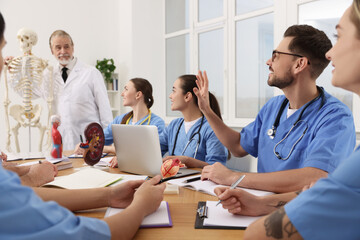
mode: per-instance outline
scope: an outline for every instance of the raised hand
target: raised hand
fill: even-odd
[[[196,83],[197,84],[197,88],[194,88],[193,90],[198,99],[198,105],[200,110],[205,114],[206,112],[211,110],[209,98],[209,91],[208,89],[209,83],[206,72],[205,70],[203,73],[199,70]]]

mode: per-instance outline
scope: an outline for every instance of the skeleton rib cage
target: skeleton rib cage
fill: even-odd
[[[14,91],[18,93],[23,99],[23,104],[26,115],[26,117],[30,119],[33,118],[32,109],[33,111],[32,100],[39,96],[33,95],[33,89],[39,89],[42,83],[43,77],[43,70],[47,67],[47,63],[43,60],[35,56],[24,56],[15,58],[10,62],[8,67],[10,76],[9,81]]]

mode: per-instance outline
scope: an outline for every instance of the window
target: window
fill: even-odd
[[[207,71],[210,80],[209,89],[218,99],[224,118],[230,121],[243,118],[254,118],[261,107],[267,100],[273,96],[273,89],[269,88],[266,83],[268,71],[265,62],[271,55],[273,48],[273,0],[246,1],[242,0],[233,1],[213,0],[199,0],[193,1],[165,0],[165,41],[166,51],[165,55],[166,69],[166,81],[167,97],[170,93],[173,83],[178,76],[187,73],[192,73],[196,74],[198,69]],[[181,115],[170,110],[170,101],[166,98],[166,116],[170,118]],[[236,11],[227,12],[230,5],[234,10],[236,4]],[[235,85],[237,90],[230,94],[230,89],[235,89]],[[229,65],[237,66],[229,69]],[[252,44],[256,38],[257,44]],[[229,77],[235,75],[237,79]],[[231,109],[236,109],[236,113]],[[249,28],[250,23],[253,27]]]
[[[336,32],[335,27],[338,23],[341,17],[344,12],[351,4],[352,0],[320,0],[312,2],[303,4],[298,6],[299,12],[298,18],[299,20],[299,24],[307,24],[315,27],[324,31],[332,42],[332,44],[336,44],[336,38],[333,36]],[[324,87],[324,89],[332,95],[336,97],[348,106],[352,111],[353,107],[353,94],[340,88],[334,87],[331,83],[332,74],[331,72],[333,68],[330,63],[328,66],[317,80],[317,84]],[[326,11],[319,11],[319,9],[326,9]]]
[[[207,71],[210,82],[209,90],[218,98],[225,122],[231,127],[243,127],[253,121],[262,106],[275,94],[282,94],[282,91],[268,86],[267,81],[269,71],[266,62],[271,56],[272,51],[282,39],[284,31],[291,25],[299,23],[312,25],[324,31],[334,43],[335,26],[346,8],[350,6],[352,0],[254,0],[164,0],[166,25],[164,37],[166,48],[165,60],[166,64],[166,79],[167,97],[171,90],[172,85],[178,76],[187,73],[197,74],[198,69]],[[350,93],[331,85],[331,66],[329,66],[318,80],[318,85],[322,86],[331,94],[337,97],[352,109],[360,105],[360,101]],[[167,98],[166,119],[168,123],[173,117],[181,115],[170,111],[170,102]]]
[[[273,89],[267,85],[268,68],[266,62],[269,58],[274,47],[273,38],[273,13],[269,13],[262,15],[244,19],[236,22],[236,118],[255,118],[260,109],[274,94]]]

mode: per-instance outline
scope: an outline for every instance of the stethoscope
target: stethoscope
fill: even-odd
[[[182,152],[181,155],[185,155],[184,154],[187,148],[191,142],[193,139],[194,141],[195,136],[198,135],[198,139],[195,150],[193,158],[195,158],[197,154],[198,148],[201,140],[201,136],[200,131],[203,125],[204,117],[203,115],[201,121],[201,122],[197,132],[193,133]],[[177,141],[179,133],[179,132],[184,121],[184,119],[183,118],[178,128],[175,139],[174,145],[172,150],[172,154],[171,154],[173,157]]]
[[[317,86],[318,91],[319,90],[320,94],[306,105],[301,112],[295,123],[293,124],[291,128],[282,140],[279,141],[274,147],[273,151],[275,155],[278,159],[285,160],[289,158],[293,151],[295,147],[300,141],[308,130],[308,126],[306,123],[306,127],[302,134],[293,145],[289,153],[285,158],[281,157],[279,152],[275,151],[279,144],[280,144],[286,139],[292,131],[300,122],[304,122],[307,123],[303,120],[301,120],[301,118],[304,112],[309,106],[320,98],[321,98],[321,102],[320,106],[318,110],[320,110],[324,104],[325,102],[325,97],[324,90],[320,87]],[[289,101],[289,100],[285,98],[280,108],[276,118],[271,128],[272,129],[268,129],[267,134],[271,139],[274,139],[276,132],[277,128],[279,125],[280,119],[283,112]]]
[[[145,121],[149,121],[147,123],[148,126],[150,124],[151,118],[151,111],[149,108],[149,111],[148,116],[138,125],[142,125]],[[128,119],[127,118],[126,125],[128,125],[130,121],[130,120],[133,116],[132,114]]]

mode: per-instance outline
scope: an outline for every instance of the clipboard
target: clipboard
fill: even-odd
[[[207,211],[209,211],[204,209],[208,208],[206,206],[206,202],[201,201],[201,202],[198,203],[198,208],[197,206],[198,211],[196,213],[195,225],[195,229],[220,229],[245,230],[246,228],[247,227],[242,227],[224,226],[204,226],[203,223],[205,218],[207,218]]]

